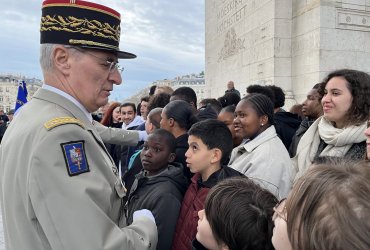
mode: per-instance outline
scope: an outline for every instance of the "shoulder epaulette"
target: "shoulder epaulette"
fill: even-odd
[[[79,120],[75,118],[71,117],[59,117],[50,120],[45,123],[44,122],[44,127],[48,130],[50,130],[58,126],[68,124],[75,124],[83,128],[85,128],[84,124]]]

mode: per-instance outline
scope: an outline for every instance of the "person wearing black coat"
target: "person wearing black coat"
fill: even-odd
[[[158,233],[158,240],[157,249],[164,250],[171,249],[172,240],[181,206],[183,197],[187,187],[187,180],[183,174],[182,165],[173,161],[175,158],[175,149],[176,145],[175,138],[171,133],[163,129],[158,129],[149,135],[148,139],[144,144],[140,156],[144,170],[137,175],[129,194],[125,207],[127,226],[133,222],[133,212],[139,209],[148,209],[153,213],[157,225]]]

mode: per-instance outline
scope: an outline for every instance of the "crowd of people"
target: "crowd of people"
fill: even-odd
[[[299,115],[283,110],[285,99],[283,90],[276,86],[250,85],[242,98],[226,89],[223,97],[204,99],[198,102],[195,92],[190,87],[180,87],[174,91],[168,86],[165,91],[146,96],[149,115],[142,122],[150,136],[167,131],[174,137],[158,139],[155,147],[151,139],[137,145],[135,154],[124,161],[136,161],[135,170],[127,184],[129,192],[125,210],[130,215],[135,209],[146,208],[152,211],[157,223],[159,240],[157,249],[348,249],[351,243],[356,250],[370,245],[366,232],[370,225],[361,222],[370,214],[370,204],[360,193],[368,189],[370,165],[367,160],[370,155],[370,117],[369,112],[370,76],[363,72],[347,69],[333,71],[320,83],[308,90],[306,100],[301,104],[302,119]],[[310,245],[306,240],[291,233],[294,225],[299,224],[307,237],[313,232],[305,230],[308,223],[319,226],[324,217],[338,223],[339,217],[357,209],[362,212],[353,215],[353,231],[362,230],[362,244],[360,248],[353,243],[361,239],[348,239],[344,242],[339,240],[348,231],[338,231],[332,240],[327,235],[327,243],[321,242],[321,246]],[[313,213],[313,197],[304,205],[300,199],[314,195],[309,192],[321,192],[320,205],[332,209],[338,207],[337,214],[329,214],[326,209],[317,219]],[[359,172],[364,176],[356,182],[363,182],[364,190],[343,191],[335,178],[342,180],[340,174],[347,175],[348,186]],[[162,166],[156,166],[157,154],[165,148],[165,144],[175,146],[163,156]],[[343,228],[345,220],[342,225],[336,224],[326,229],[327,223],[322,223],[322,230],[332,231],[336,228]],[[312,191],[301,191],[302,184],[310,183]],[[343,201],[350,198],[359,206],[348,205]],[[320,177],[320,173],[330,170],[329,177]],[[154,149],[144,156],[142,151],[149,150],[149,144]],[[150,118],[153,111],[157,114],[156,118]],[[318,180],[312,181],[313,171]],[[179,177],[180,168],[185,181]],[[289,212],[295,215],[290,220]],[[304,222],[296,221],[301,216]],[[153,169],[160,170],[153,175]],[[327,231],[317,231],[318,235]],[[321,185],[321,190],[314,190]]]
[[[236,88],[233,81],[229,81],[224,96],[199,100],[194,90],[188,87],[173,88],[166,86],[155,86],[137,103],[108,102],[109,91],[122,80],[117,59],[134,59],[135,55],[118,49],[120,14],[108,7],[83,1],[47,0],[43,4],[41,30],[41,50],[40,61],[45,83],[31,100],[5,122],[6,130],[0,146],[0,192],[6,249],[157,249],[161,250],[214,249],[275,249],[279,250],[370,249],[370,121],[370,74],[356,70],[342,69],[333,71],[321,82],[308,89],[306,100],[289,112],[284,110],[285,100],[284,90],[277,86],[250,85],[242,95]],[[58,27],[54,17],[73,21],[73,17],[95,18],[85,28],[91,30],[80,34]],[[104,25],[109,35],[93,33]],[[92,112],[102,109],[102,117],[93,119]]]
[[[157,121],[155,129],[164,129],[173,134],[176,142],[174,162],[182,163],[185,177],[190,184],[181,198],[172,202],[172,214],[178,217],[177,221],[168,217],[166,231],[158,230],[159,236],[166,235],[164,244],[172,244],[172,249],[283,249],[347,249],[352,239],[345,243],[336,239],[318,248],[304,244],[299,244],[303,239],[288,235],[289,230],[294,231],[287,224],[291,198],[300,184],[311,177],[313,169],[317,172],[315,176],[323,182],[330,181],[335,186],[335,178],[340,178],[340,173],[346,173],[350,180],[357,167],[362,169],[364,186],[370,180],[365,166],[370,167],[366,160],[369,156],[370,128],[369,102],[370,90],[370,76],[366,73],[354,70],[345,69],[331,72],[322,83],[316,84],[307,93],[307,98],[300,106],[304,119],[293,113],[283,110],[285,98],[284,93],[278,86],[249,85],[243,98],[227,90],[223,97],[200,100],[200,107],[196,108],[197,98],[195,92],[187,87],[182,87],[170,92],[167,104],[159,106],[161,115]],[[340,206],[343,213],[352,212],[341,207],[347,206],[341,199],[352,197],[355,202],[363,202],[357,207],[348,205],[348,209],[359,209],[363,212],[351,221],[358,224],[370,214],[370,203],[365,200],[358,201],[354,191],[332,201],[331,207]],[[207,208],[206,196],[214,188],[218,190],[220,196]],[[332,169],[332,180],[318,178],[325,171],[319,169]],[[324,185],[321,191],[325,197],[321,202],[326,202],[329,196],[325,192],[340,192],[334,189],[330,190]],[[148,107],[156,109],[155,95],[144,98],[149,100]],[[233,202],[224,185],[237,194]],[[227,223],[219,218],[224,218],[222,208],[225,214],[233,214]],[[304,199],[307,193],[301,191],[294,199]],[[159,212],[155,212],[154,217],[160,220],[157,225],[163,223]],[[248,226],[238,228],[237,226],[244,218]],[[369,246],[370,242],[364,234],[363,246]],[[266,215],[262,223],[258,217],[257,212]],[[292,211],[308,209],[301,204]],[[304,223],[319,223],[315,217]],[[184,189],[184,185],[178,185],[171,191]],[[369,225],[361,225],[363,233],[369,229]],[[262,224],[265,231],[261,228],[252,228],[257,223]],[[137,175],[143,169],[150,173],[144,166],[137,169]],[[295,221],[302,215],[295,214],[291,220]],[[168,237],[168,228],[172,228],[172,235]],[[203,231],[205,220],[208,232]],[[159,249],[167,249],[162,242]],[[312,191],[317,187],[312,180]],[[232,227],[225,229],[226,224],[231,223]],[[247,209],[257,209],[254,214]],[[343,227],[339,224],[329,229]],[[275,224],[276,234],[271,234]],[[174,207],[181,200],[183,205]],[[169,213],[170,206],[163,206],[169,208],[163,210]],[[218,208],[217,212],[211,212],[214,207]],[[212,218],[207,221],[207,213]],[[300,222],[303,229],[307,225]],[[306,145],[312,148],[307,152]],[[338,235],[346,233],[338,231]],[[311,200],[307,205],[315,202]],[[354,230],[358,230],[354,224]]]

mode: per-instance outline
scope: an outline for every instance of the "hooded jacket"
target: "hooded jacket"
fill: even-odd
[[[172,240],[175,230],[177,220],[180,210],[183,197],[187,187],[187,181],[183,174],[182,165],[175,162],[168,165],[168,167],[158,174],[154,176],[147,176],[147,172],[144,170],[137,175],[128,197],[128,200],[126,204],[126,212],[127,224],[130,225],[133,220],[133,214],[136,210],[143,209],[149,209],[154,215],[158,230],[158,240],[157,249],[163,250],[170,249],[172,244]]]
[[[145,122],[142,118],[141,116],[136,116],[127,126],[124,122],[122,125],[122,128],[125,129],[129,129],[133,130],[140,125]]]
[[[204,209],[205,200],[210,189],[214,186],[220,181],[230,177],[237,176],[244,176],[239,172],[226,166],[225,166],[220,169],[209,176],[208,180],[203,182],[200,173],[195,174],[191,180],[191,184],[187,190],[182,204],[179,218],[178,218],[175,235],[173,240],[172,249],[175,250],[186,250],[191,249],[192,241],[195,238],[197,230],[198,215],[198,211]]]

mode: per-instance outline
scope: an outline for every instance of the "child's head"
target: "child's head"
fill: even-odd
[[[274,207],[278,202],[275,196],[268,191],[262,188],[251,180],[245,177],[234,177],[223,180],[211,189],[207,197],[205,204],[205,210],[199,211],[198,231],[196,237],[199,242],[209,249],[213,249],[220,248],[233,250],[248,249],[264,249],[262,250],[274,249],[271,242],[272,231],[273,227],[272,216]]]
[[[228,158],[233,148],[233,144],[231,132],[223,122],[213,119],[207,119],[194,124],[188,132],[189,136],[188,141],[189,147],[185,155],[187,159],[188,166],[192,173],[202,172],[211,165],[216,165],[227,164]]]
[[[351,162],[344,159],[332,158],[328,158],[328,161],[320,164],[312,165],[304,175],[296,181],[286,202],[287,220],[287,226],[288,234],[292,247],[298,250],[315,249],[319,250],[324,249],[370,249],[370,223],[369,219],[370,203],[369,197],[370,189],[370,162]]]
[[[185,101],[181,100],[174,100],[169,103],[163,108],[161,118],[161,128],[165,129],[169,131],[173,132],[175,126],[179,129],[183,129],[181,130],[187,131],[197,120],[194,114],[194,110],[192,108],[190,104]]]
[[[140,154],[142,164],[144,169],[147,170],[149,175],[153,175],[157,174],[163,170],[169,165],[167,164],[171,162],[175,159],[176,153],[175,155],[176,144],[175,137],[169,132],[163,129],[157,129],[152,132],[148,137],[147,141],[144,142],[142,150]]]
[[[262,94],[252,94],[245,97],[240,101],[236,107],[235,111],[234,128],[235,126],[236,135],[243,138],[247,138],[252,140],[272,125],[274,125],[274,106],[271,100],[266,96]]]
[[[162,108],[154,108],[148,113],[146,122],[145,123],[145,130],[147,133],[148,134],[152,133],[154,130],[160,128],[160,124]]]
[[[243,138],[236,135],[234,125],[234,114],[236,106],[232,105],[230,105],[225,107],[219,112],[218,117],[217,119],[221,121],[226,124],[230,131],[232,135],[233,141],[233,147],[239,146],[243,139]]]

